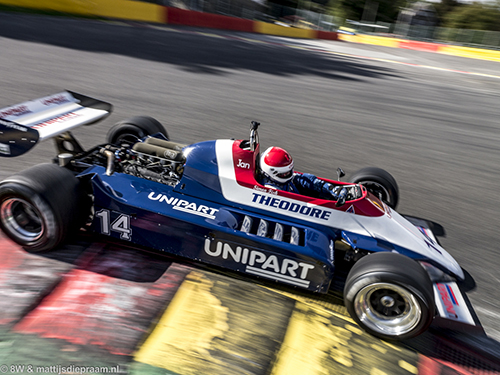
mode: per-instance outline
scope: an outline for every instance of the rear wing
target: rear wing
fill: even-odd
[[[21,155],[33,148],[36,143],[56,136],[79,126],[93,124],[107,117],[112,112],[112,105],[71,91],[64,91],[56,94],[0,109],[0,156],[7,157],[13,157]]]

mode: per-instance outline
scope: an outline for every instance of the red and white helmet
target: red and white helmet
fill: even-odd
[[[263,172],[270,178],[275,181],[282,184],[287,182],[291,180],[293,176],[293,160],[290,154],[285,150],[279,147],[270,147],[261,155],[260,162],[260,167]]]

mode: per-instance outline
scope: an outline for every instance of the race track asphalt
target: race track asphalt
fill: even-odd
[[[260,35],[67,19],[3,13],[0,25],[1,73],[0,108],[67,89],[110,102],[114,105],[114,113],[103,122],[90,128],[78,128],[74,133],[86,147],[102,142],[111,124],[128,117],[145,114],[155,117],[166,126],[173,140],[187,143],[216,138],[247,138],[251,119],[262,122],[260,133],[262,146],[278,145],[293,153],[297,170],[332,178],[339,165],[349,174],[364,166],[379,166],[391,172],[398,182],[401,194],[399,212],[436,221],[445,227],[447,235],[441,242],[473,278],[475,285],[469,296],[489,338],[500,342],[499,211],[498,195],[500,168],[500,67],[498,63],[421,52],[335,42],[295,40]],[[54,155],[52,143],[46,142],[21,158],[1,160],[0,179],[34,164],[50,160]]]

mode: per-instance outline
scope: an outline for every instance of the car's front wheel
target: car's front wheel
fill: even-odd
[[[394,209],[396,209],[399,199],[399,189],[396,181],[390,173],[380,168],[372,167],[366,167],[355,172],[350,178],[351,182],[360,184],[364,186],[373,194],[379,198],[389,206]]]
[[[15,242],[30,251],[40,251],[49,250],[57,246],[72,230],[79,229],[84,220],[84,203],[86,199],[78,180],[71,171],[53,164],[40,164],[19,173],[5,180],[0,183],[0,227],[5,234]]]
[[[352,268],[347,278],[344,293],[344,300],[346,308],[351,316],[364,330],[373,335],[386,340],[402,340],[414,337],[424,332],[433,320],[435,308],[432,282],[423,267],[415,261],[401,254],[385,252],[370,254],[360,259]]]

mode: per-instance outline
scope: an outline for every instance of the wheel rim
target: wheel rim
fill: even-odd
[[[389,336],[399,336],[411,332],[418,324],[421,320],[422,314],[421,308],[415,296],[408,290],[397,285],[386,283],[377,283],[366,286],[357,293],[354,302],[354,308],[357,316],[366,327],[381,334]]]
[[[37,240],[43,236],[45,230],[41,214],[32,204],[20,198],[9,198],[2,202],[0,209],[1,220],[3,228],[22,242],[29,243]]]
[[[372,181],[358,181],[360,182],[357,182],[367,188],[366,189],[372,193],[384,202],[388,203],[390,206],[393,202],[391,200],[391,196],[389,192],[382,184]]]

